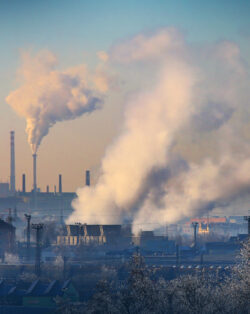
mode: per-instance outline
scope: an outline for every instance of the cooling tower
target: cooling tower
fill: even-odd
[[[14,135],[14,131],[11,131],[10,134],[10,189],[11,193],[15,193],[16,189],[15,188],[15,152]]]
[[[33,155],[33,191],[36,192],[37,190],[37,173],[36,164],[37,154],[33,154],[32,157]]]

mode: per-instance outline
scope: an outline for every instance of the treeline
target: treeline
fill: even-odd
[[[57,299],[58,308],[57,312],[65,314],[76,314],[80,313],[93,314],[117,313],[132,314],[162,314],[160,313],[180,314],[225,313],[246,314],[250,313],[250,242],[249,240],[243,244],[238,264],[233,269],[230,275],[223,278],[224,279],[201,272],[194,275],[187,275],[168,281],[161,278],[157,280],[152,279],[151,272],[145,265],[143,258],[138,254],[133,257],[130,266],[130,271],[128,279],[124,282],[109,282],[104,280],[99,282],[96,288],[96,292],[93,296],[87,303],[75,304],[70,304],[67,300]]]

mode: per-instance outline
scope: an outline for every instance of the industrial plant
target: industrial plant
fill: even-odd
[[[250,314],[250,51],[250,1],[221,0],[193,1],[148,0],[144,1],[80,1],[56,0],[50,1],[0,1],[0,61],[0,120],[0,314],[246,314]]]
[[[55,298],[69,299],[71,304],[79,302],[88,302],[95,293],[95,287],[104,275],[103,267],[110,272],[116,272],[118,277],[114,280],[119,282],[127,278],[126,267],[134,258],[143,258],[147,267],[152,268],[157,276],[162,276],[168,280],[188,275],[195,275],[198,271],[208,275],[225,276],[236,263],[236,257],[250,233],[250,217],[234,216],[224,217],[212,216],[193,218],[177,224],[170,224],[165,227],[154,230],[142,230],[137,234],[132,233],[132,222],[128,221],[122,224],[91,224],[76,222],[72,224],[66,224],[66,220],[73,213],[72,202],[77,196],[75,192],[63,192],[63,175],[58,173],[58,185],[54,187],[54,191],[49,191],[49,186],[44,193],[39,188],[37,175],[38,159],[37,153],[33,153],[33,182],[31,192],[26,189],[26,173],[22,174],[22,190],[16,190],[15,159],[15,131],[10,131],[10,181],[0,183],[0,273],[2,280],[0,284],[0,302],[7,302],[12,306],[21,306],[26,310],[35,307],[44,310],[54,310],[56,306]],[[89,276],[90,264],[97,276],[79,284],[77,280],[78,275]],[[86,169],[84,181],[86,186],[90,186],[90,171]],[[25,275],[28,282],[24,284]],[[70,295],[64,291],[70,291]]]
[[[0,209],[4,211],[9,208],[18,210],[19,214],[29,212],[39,211],[43,216],[48,215],[58,217],[58,219],[62,219],[62,215],[67,218],[72,211],[71,202],[77,195],[73,192],[63,192],[62,185],[62,174],[58,174],[58,185],[54,187],[54,191],[50,191],[48,185],[45,192],[41,192],[37,184],[37,155],[36,153],[32,155],[33,159],[33,175],[32,182],[33,182],[31,191],[27,191],[26,184],[26,174],[22,174],[22,187],[20,191],[16,189],[15,160],[15,135],[14,131],[10,131],[10,182],[0,182]],[[89,184],[90,180],[90,171],[86,169],[86,184]]]

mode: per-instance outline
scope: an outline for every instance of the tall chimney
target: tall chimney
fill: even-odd
[[[33,154],[32,157],[33,155],[33,191],[36,192],[37,192],[37,179],[36,168],[36,164],[37,154]]]
[[[26,178],[25,174],[22,174],[22,192],[25,193],[26,193]]]
[[[49,193],[49,185],[47,185],[46,188],[46,193]]]
[[[62,176],[63,175],[59,174],[59,192],[61,195],[62,191]]]
[[[86,186],[90,186],[90,170],[86,170],[85,177],[85,182]]]
[[[11,193],[15,193],[16,190],[15,185],[15,151],[14,134],[15,134],[14,131],[11,131],[10,134],[10,189]]]

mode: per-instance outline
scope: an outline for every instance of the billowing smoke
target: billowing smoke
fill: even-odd
[[[106,152],[101,164],[101,172],[97,185],[77,190],[78,197],[73,204],[75,211],[68,222],[79,221],[89,223],[114,223],[121,222],[125,219],[132,219],[135,233],[141,228],[154,228],[179,221],[184,218],[202,214],[217,207],[228,207],[249,196],[250,186],[250,166],[249,83],[249,73],[236,44],[226,41],[208,46],[193,46],[186,43],[182,35],[172,28],[166,28],[154,33],[138,35],[112,48],[109,54],[109,61],[121,67],[125,64],[126,74],[130,71],[142,71],[141,86],[148,87],[131,98],[126,105],[123,126],[120,134]],[[153,73],[152,68],[159,74]]]
[[[10,93],[6,99],[7,103],[11,105],[15,112],[26,119],[26,130],[28,137],[28,141],[34,154],[36,152],[44,136],[48,134],[49,130],[56,122],[61,121],[74,119],[86,113],[90,113],[98,108],[102,102],[102,92],[106,91],[107,87],[107,83],[104,74],[90,76],[85,65],[81,65],[62,71],[56,70],[57,60],[55,56],[49,51],[43,51],[33,57],[28,53],[24,53],[22,57],[22,65],[18,72],[21,80],[21,87]]]
[[[144,194],[143,187],[147,177],[153,168],[162,167],[166,167],[168,151],[173,143],[174,137],[176,133],[188,120],[192,112],[193,103],[192,98],[192,87],[195,81],[195,74],[193,69],[183,60],[177,57],[169,55],[169,59],[165,59],[156,84],[150,91],[143,92],[127,105],[124,124],[121,134],[114,143],[107,151],[105,156],[102,161],[102,165],[101,169],[102,173],[95,187],[88,187],[78,190],[78,199],[74,202],[75,212],[70,218],[70,221],[79,220],[94,223],[100,222],[104,223],[121,221],[124,216],[131,214],[130,211],[138,200],[141,194]],[[172,50],[171,41],[167,47]]]
[[[127,74],[129,70],[142,72],[141,85],[149,86],[148,81],[152,87],[140,91],[137,96],[133,95],[126,105],[123,126],[120,134],[108,149],[102,160],[100,178],[95,186],[82,188],[77,191],[78,197],[73,204],[75,211],[68,222],[79,221],[89,223],[120,223],[126,219],[132,219],[135,234],[141,228],[158,228],[168,223],[174,223],[184,218],[202,214],[217,207],[228,207],[236,201],[249,195],[250,187],[250,167],[249,84],[249,74],[236,44],[229,42],[223,42],[207,47],[193,47],[185,42],[183,36],[173,28],[166,28],[154,33],[138,35],[112,48],[109,54],[109,61],[121,67],[125,65]],[[148,69],[148,80],[144,77]],[[158,74],[152,73],[153,68]]]
[[[191,164],[188,170],[184,171],[165,182],[162,186],[158,186],[158,190],[154,186],[148,194],[147,198],[134,217],[134,223],[133,230],[136,234],[140,229],[142,225],[144,229],[150,229],[159,227],[159,221],[161,225],[175,222],[196,215],[201,215],[219,205],[223,206],[232,200],[238,197],[249,194],[249,190],[250,180],[249,176],[250,166],[250,160],[244,159],[233,160],[229,157],[226,157],[214,164],[210,159],[205,160],[201,165]],[[150,220],[150,225],[147,224]]]

